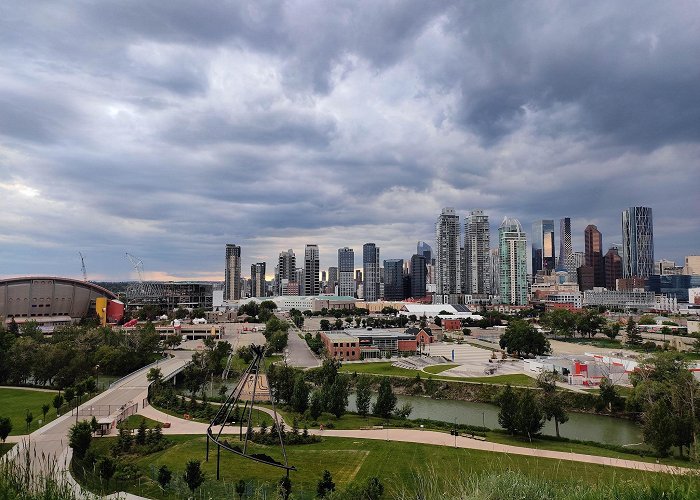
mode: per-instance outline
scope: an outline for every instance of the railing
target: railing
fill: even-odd
[[[110,389],[114,387],[126,379],[130,377],[135,373],[144,369],[150,368],[158,365],[158,363],[164,359],[166,358],[161,358],[147,365],[116,380],[109,385]]]

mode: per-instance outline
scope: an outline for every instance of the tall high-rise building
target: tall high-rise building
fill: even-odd
[[[384,260],[384,299],[390,301],[404,300],[403,271],[404,263],[403,259],[390,259],[388,260]]]
[[[490,277],[490,294],[493,296],[500,296],[500,251],[498,247],[497,248],[491,249],[489,253]]]
[[[427,272],[426,260],[424,255],[416,254],[412,256],[410,263],[410,278],[411,282],[410,297],[415,298],[423,298],[426,294]]]
[[[465,222],[464,251],[465,257],[464,261],[466,270],[465,274],[465,293],[474,294],[490,294],[490,267],[489,263],[490,239],[489,218],[480,210],[473,210]]]
[[[527,243],[526,236],[519,221],[513,218],[504,218],[499,230],[500,278],[500,295],[502,303],[514,305],[527,305]]]
[[[459,216],[455,213],[455,209],[451,207],[442,208],[441,214],[438,218],[436,224],[436,264],[437,268],[436,272],[437,294],[441,295],[456,294],[461,293],[461,273],[460,266],[461,260],[460,253],[460,229]]]
[[[224,300],[239,300],[241,297],[241,247],[234,244],[226,244],[225,265],[225,273],[224,296]]]
[[[647,278],[653,274],[654,260],[653,226],[652,211],[651,207],[631,207],[622,212],[623,264],[623,276],[627,278],[636,277]]]
[[[355,295],[354,268],[354,250],[345,246],[344,248],[338,249],[338,295],[351,297]]]
[[[251,265],[251,297],[262,297],[266,296],[266,280],[265,276],[266,270],[266,265],[266,262],[256,263]]]
[[[422,256],[426,259],[426,263],[430,263],[433,257],[432,247],[427,243],[423,241],[419,241],[417,244],[417,254]]]
[[[304,296],[315,296],[320,294],[319,269],[319,250],[318,245],[314,244],[305,245],[305,257],[304,280]]]
[[[567,281],[574,283],[577,281],[576,269],[574,261],[573,249],[571,237],[571,219],[567,217],[560,219],[560,249],[557,270],[562,271],[566,271],[568,276]]]
[[[554,271],[556,267],[555,236],[554,220],[541,220],[534,223],[532,229],[532,241],[531,245],[532,251],[532,275],[535,276],[539,271],[543,271],[547,275]]]
[[[611,247],[604,256],[605,280],[605,287],[609,290],[617,290],[617,280],[622,278],[622,257],[620,256],[617,248]]]
[[[367,302],[377,301],[380,297],[380,281],[381,283],[380,272],[379,255],[380,249],[373,243],[367,243],[363,245],[363,272],[364,276],[363,287],[364,300]]]
[[[335,294],[335,288],[338,283],[338,267],[334,266],[328,267],[328,280],[325,291],[326,293]]]
[[[296,279],[296,258],[292,249],[287,250],[289,251],[279,253],[276,280],[276,284],[278,288],[277,292],[279,295],[283,295],[283,289],[284,279],[288,282],[294,282]]]
[[[355,276],[356,288],[362,285],[363,283],[363,275],[362,270],[358,269],[355,272]]]
[[[584,229],[585,265],[593,268],[593,283],[595,287],[605,287],[605,270],[603,261],[602,244],[602,235],[595,225],[589,225]]]

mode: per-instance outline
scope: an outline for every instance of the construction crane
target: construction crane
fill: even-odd
[[[87,273],[83,255],[80,251],[79,254],[81,261],[81,268],[83,279],[86,283],[88,280]]]
[[[127,288],[127,300],[137,300],[151,302],[163,297],[164,293],[164,289],[163,285],[159,283],[149,282],[144,280],[144,268],[143,261],[139,258],[126,252],[126,256],[136,271],[138,276],[138,282],[130,284]]]
[[[136,271],[140,282],[143,282],[143,263],[141,259],[132,255],[127,252],[126,256],[129,260]]]

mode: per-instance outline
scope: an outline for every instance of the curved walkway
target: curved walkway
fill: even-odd
[[[653,463],[575,453],[538,449],[488,442],[460,436],[456,438],[446,433],[426,430],[389,428],[385,429],[359,430],[309,430],[310,434],[332,437],[369,439],[434,445],[479,450],[497,453],[503,453],[559,460],[563,460],[631,469],[650,472],[659,472],[673,474],[700,474],[699,470]],[[184,434],[205,435],[208,424],[185,420],[162,412],[148,405],[138,413],[159,422],[170,422],[171,427],[163,430],[163,434]],[[272,410],[257,405],[257,409],[272,415]]]

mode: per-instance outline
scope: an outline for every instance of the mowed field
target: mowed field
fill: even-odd
[[[25,419],[27,411],[32,412],[33,418],[29,432],[37,430],[40,426],[45,424],[56,418],[56,410],[51,405],[56,391],[51,392],[19,388],[0,388],[0,416],[8,417],[11,419],[13,427],[10,435],[20,435],[27,434],[27,425]],[[42,412],[42,404],[48,404],[50,409],[46,416],[46,420],[40,425],[38,420],[44,420]]]
[[[326,438],[320,443],[287,447],[288,462],[299,470],[290,472],[295,498],[314,499],[316,486],[324,468],[330,471],[338,488],[343,488],[353,481],[379,476],[386,487],[385,498],[394,498],[401,493],[408,493],[414,499],[420,476],[439,482],[447,487],[464,478],[477,473],[515,471],[556,482],[606,486],[615,483],[639,484],[643,482],[662,483],[672,480],[670,476],[609,467],[571,462],[418,444],[359,439]],[[221,455],[221,481],[216,481],[216,448],[211,446],[209,462],[201,463],[207,479],[198,494],[205,498],[234,498],[234,483],[243,478],[251,488],[267,488],[272,491],[274,483],[283,476],[283,470],[250,461],[222,450]],[[133,461],[142,471],[142,477],[128,484],[120,482],[119,487],[131,492],[154,498],[175,498],[174,492],[164,493],[157,485],[154,479],[155,471],[162,465],[167,465],[177,477],[181,475],[186,462],[191,459],[204,460],[206,440],[203,436],[172,436],[173,446],[165,450]],[[250,450],[255,453],[266,453],[279,460],[279,448],[254,445]],[[114,438],[96,440],[95,446],[106,453]],[[232,444],[238,441],[231,437]]]

